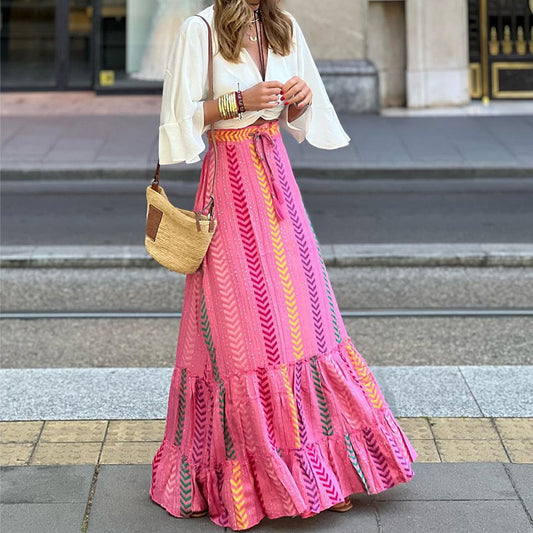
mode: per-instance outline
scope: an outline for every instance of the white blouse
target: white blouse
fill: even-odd
[[[183,162],[192,163],[200,160],[199,155],[206,149],[202,136],[211,126],[204,124],[203,102],[208,98],[208,36],[206,23],[197,16],[191,16],[184,21],[171,46],[164,76],[159,132],[159,163],[163,165]],[[261,117],[267,120],[279,119],[282,126],[300,143],[305,139],[316,148],[335,149],[348,145],[350,138],[342,127],[324,86],[301,29],[292,15],[285,11],[294,24],[293,50],[287,57],[277,54],[269,47],[267,58],[266,81],[273,80],[284,83],[295,74],[305,81],[313,92],[312,104],[295,120],[288,122],[288,107],[282,101],[275,107],[261,110],[244,112],[242,119],[221,120],[214,123],[214,128],[241,128],[252,124]],[[214,9],[210,6],[199,13],[211,24],[213,39],[214,99],[228,92],[238,90],[238,82],[242,91],[263,81],[258,68],[251,55],[244,47],[241,51],[241,63],[230,63],[219,54],[213,22]]]

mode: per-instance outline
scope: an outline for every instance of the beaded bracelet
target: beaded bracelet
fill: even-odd
[[[244,104],[242,92],[239,88],[239,90],[235,92],[237,103],[238,105],[239,119],[243,119],[243,115],[246,111]]]

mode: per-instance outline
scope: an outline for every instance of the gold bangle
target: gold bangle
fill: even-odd
[[[222,119],[224,119],[223,101],[223,97],[221,96],[217,98],[219,113]]]
[[[222,119],[225,120],[236,118],[239,116],[238,110],[238,106],[236,98],[235,92],[232,92],[221,95],[218,99],[218,105],[220,114]]]
[[[222,95],[219,100],[220,104],[221,116],[223,120],[224,118],[225,120],[226,116],[224,101],[224,96]]]
[[[229,94],[226,93],[224,96],[225,108],[225,112],[226,118],[228,121],[231,117],[231,111],[229,98]]]
[[[232,92],[228,94],[228,98],[230,105],[230,110],[232,118],[236,118],[238,115],[238,109],[235,92]]]
[[[227,99],[227,95],[223,95],[224,116],[224,118],[227,120],[229,117],[228,103]]]
[[[226,100],[225,95],[221,95],[219,98],[219,106],[221,117],[224,120],[228,119],[227,118],[227,113]]]
[[[226,95],[226,99],[228,112],[228,116],[229,118],[233,118],[237,115],[235,114],[236,110],[236,105],[234,93],[227,93]]]

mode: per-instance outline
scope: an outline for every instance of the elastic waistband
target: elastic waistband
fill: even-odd
[[[258,125],[252,125],[241,128],[214,129],[214,137],[217,142],[240,142],[252,138],[256,133],[261,132],[268,133],[271,137],[280,133],[279,120],[271,121]],[[211,139],[213,134],[210,128],[207,132],[208,139]]]

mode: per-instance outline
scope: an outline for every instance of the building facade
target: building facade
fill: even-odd
[[[358,112],[374,112],[383,107],[406,106],[410,108],[463,105],[474,99],[510,99],[533,98],[533,0],[335,0],[329,3],[318,0],[285,0],[284,5],[299,19],[335,105],[340,109]],[[93,90],[99,93],[113,92],[156,93],[161,90],[164,65],[170,43],[182,20],[209,4],[210,0],[1,0],[1,48],[2,90]]]

